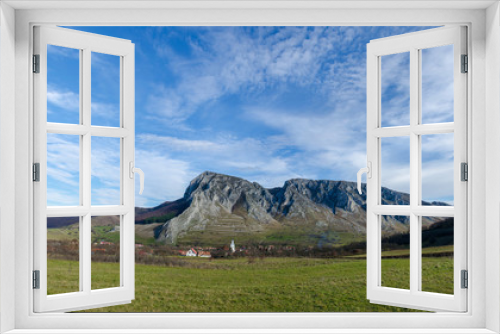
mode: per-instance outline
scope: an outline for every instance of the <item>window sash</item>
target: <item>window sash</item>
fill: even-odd
[[[367,158],[372,167],[372,177],[367,180],[367,298],[374,303],[427,310],[454,311],[465,312],[467,308],[467,289],[461,289],[460,275],[461,270],[467,270],[467,182],[460,182],[460,162],[467,162],[466,115],[467,100],[466,75],[460,73],[460,55],[467,53],[465,40],[466,32],[465,28],[455,26],[435,29],[385,38],[371,41],[367,47]],[[420,49],[454,44],[454,123],[420,124],[421,102],[421,81]],[[454,217],[454,295],[447,295],[420,291],[422,270],[421,261],[421,231],[420,220],[421,216],[431,216]],[[421,205],[421,145],[420,136],[424,134],[440,134],[443,133],[454,133],[454,207],[430,207]],[[381,287],[381,215],[408,215],[410,219],[410,290]],[[381,127],[381,56],[409,52],[410,56],[410,126]],[[381,205],[381,138],[410,136],[410,205],[402,206]]]
[[[134,244],[135,230],[134,225],[135,205],[134,180],[129,177],[129,163],[134,161],[134,49],[134,45],[129,41],[70,30],[62,28],[41,27],[35,27],[34,46],[34,54],[40,54],[40,73],[34,74],[34,161],[40,163],[40,182],[34,183],[34,270],[40,270],[40,289],[33,289],[35,312],[46,312],[79,310],[131,302],[134,297]],[[80,50],[80,124],[47,123],[47,48],[49,44]],[[47,295],[47,250],[47,228],[46,217],[72,217],[80,217],[79,239],[79,292]],[[47,139],[47,133],[78,135],[80,139],[80,166],[80,205],[64,207],[47,207]],[[91,52],[97,52],[120,56],[120,128],[95,126],[91,125]],[[120,215],[120,286],[106,289],[91,290],[91,216]],[[97,206],[91,204],[91,139],[95,136],[120,138],[120,204],[113,206]]]

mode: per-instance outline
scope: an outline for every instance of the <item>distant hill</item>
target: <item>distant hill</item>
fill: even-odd
[[[183,198],[175,201],[169,201],[165,202],[158,206],[151,208],[146,208],[136,207],[135,214],[136,214],[135,221],[136,224],[140,224],[163,223],[170,219],[174,218],[181,213],[188,207],[190,203]]]
[[[262,242],[270,244],[337,245],[365,239],[366,229],[366,185],[362,184],[363,194],[358,194],[355,182],[323,180],[293,179],[286,181],[282,187],[268,189],[255,182],[250,182],[242,178],[211,172],[204,172],[192,180],[187,188],[183,197],[175,201],[169,201],[152,208],[136,207],[136,235],[145,238],[154,239],[158,242],[169,244],[193,244],[217,246],[228,243],[232,238],[241,243]],[[383,216],[382,227],[385,236],[409,232],[409,219],[405,216]],[[382,188],[382,203],[388,205],[409,205],[409,195],[386,188]],[[48,218],[48,228],[57,228],[67,226],[78,222],[78,218]],[[94,220],[95,224],[113,226],[117,224],[115,217],[100,217]],[[424,228],[432,225],[436,220],[426,217],[423,221]],[[440,202],[425,203],[422,205],[448,205]]]
[[[438,247],[452,245],[454,244],[453,240],[454,232],[454,218],[445,218],[427,227],[422,230],[422,248],[433,247]],[[407,248],[410,244],[410,235],[409,231],[404,233],[391,235],[383,238],[382,243],[391,249],[400,248]]]

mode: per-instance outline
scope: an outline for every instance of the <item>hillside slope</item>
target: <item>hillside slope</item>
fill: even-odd
[[[209,172],[204,172],[190,182],[181,202],[188,205],[184,211],[174,218],[166,221],[157,234],[157,240],[169,244],[183,243],[214,244],[226,242],[230,238],[248,241],[274,241],[278,243],[292,243],[294,238],[300,238],[294,242],[336,244],[362,238],[366,232],[366,195],[357,193],[355,182],[322,180],[293,179],[286,181],[283,187],[267,189],[257,183],[231,176]],[[409,217],[399,216],[383,216],[382,229],[388,234],[408,231]],[[409,205],[409,195],[384,188],[382,192],[383,204],[396,205]],[[430,225],[433,221],[426,219],[423,225]]]
[[[168,201],[152,208],[136,208],[135,216],[136,234],[143,243],[147,240],[170,244],[193,244],[219,246],[227,243],[232,239],[238,240],[239,244],[253,242],[264,242],[270,244],[321,245],[336,245],[363,240],[366,232],[366,192],[358,194],[355,182],[323,180],[293,179],[286,181],[282,187],[268,189],[255,182],[250,182],[242,178],[210,172],[204,172],[191,181],[183,197],[175,201]],[[407,216],[382,216],[382,228],[385,235],[408,232],[409,221]],[[409,195],[382,187],[382,203],[389,205],[409,205]],[[48,228],[56,229],[75,228],[78,224],[78,217],[68,218],[48,218]],[[117,217],[94,217],[93,226],[115,226],[119,224]],[[423,222],[424,226],[430,225],[435,221],[427,217]],[[447,205],[439,202],[427,203],[423,205]]]

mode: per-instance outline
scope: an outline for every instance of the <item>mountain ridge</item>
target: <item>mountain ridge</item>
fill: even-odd
[[[183,239],[189,242],[204,243],[217,239],[233,237],[242,239],[253,238],[261,241],[281,230],[298,230],[313,235],[324,236],[330,234],[336,239],[335,235],[348,234],[361,237],[366,233],[366,191],[358,195],[355,182],[346,181],[316,180],[297,178],[287,180],[282,187],[265,188],[256,182],[251,182],[238,177],[207,171],[202,173],[192,180],[184,193],[183,200],[188,205],[184,211],[175,217],[166,221],[157,231],[157,240],[169,244],[174,244]],[[407,232],[410,218],[398,216],[384,216],[382,220],[382,228],[385,233]],[[382,187],[382,203],[392,205],[409,205],[409,195]],[[439,202],[431,203],[427,202],[423,205],[447,205]],[[425,218],[423,225],[430,225],[433,221]],[[366,190],[366,183],[361,186]]]
[[[182,197],[174,201],[167,201],[151,208],[136,207],[135,223],[137,236],[168,244],[180,244],[221,245],[234,238],[243,243],[260,242],[282,244],[299,243],[304,245],[319,244],[337,244],[364,239],[366,232],[366,184],[362,184],[363,194],[358,194],[355,182],[296,178],[285,181],[282,187],[266,188],[257,183],[239,177],[206,171],[191,180]],[[407,233],[409,225],[409,218],[404,216],[382,216],[382,234]],[[409,194],[382,187],[382,203],[392,205],[409,205]],[[70,219],[48,218],[48,228],[58,228],[75,223]],[[435,220],[424,217],[423,226],[430,226]],[[423,205],[449,205],[442,202],[424,202]],[[107,225],[106,220],[103,216],[98,225]],[[108,225],[116,224],[116,221],[109,220]]]

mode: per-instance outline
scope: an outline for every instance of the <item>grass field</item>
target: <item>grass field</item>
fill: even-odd
[[[136,299],[130,304],[91,310],[85,312],[406,312],[412,310],[371,304],[366,299],[366,261],[362,259],[269,258],[257,259],[253,262],[246,258],[210,260],[206,258],[182,258],[186,265],[173,267],[136,264]],[[453,260],[447,257],[430,257],[423,260],[423,285],[426,291],[434,291],[452,294]],[[49,260],[48,265],[49,294],[74,291],[78,289],[78,269],[77,262],[58,260]],[[409,282],[409,259],[383,259],[384,282],[389,286],[403,282]],[[93,288],[100,288],[116,286],[119,263],[93,263]]]

